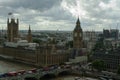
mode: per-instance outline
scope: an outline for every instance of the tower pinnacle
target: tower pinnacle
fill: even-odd
[[[78,16],[78,18],[76,24],[80,24],[80,21]]]

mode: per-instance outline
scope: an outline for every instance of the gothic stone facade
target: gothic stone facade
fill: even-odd
[[[49,46],[42,46],[40,47],[39,47],[35,50],[28,50],[20,48],[16,48],[4,47],[0,47],[0,54],[5,56],[5,55],[13,58],[13,60],[19,61],[25,63],[31,64],[37,66],[45,66],[57,64],[63,63],[68,61],[69,57],[68,53],[66,53],[68,52],[64,50],[60,52],[52,53],[51,48],[53,47]]]

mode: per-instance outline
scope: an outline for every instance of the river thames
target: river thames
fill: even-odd
[[[11,62],[4,60],[0,60],[0,73],[4,73],[14,71],[24,70],[28,70],[33,68],[34,67],[23,64],[19,63]]]
[[[69,75],[68,76],[56,77],[57,78],[47,79],[42,79],[44,80],[99,80],[97,79],[86,77],[81,77]],[[77,78],[78,79],[76,79],[76,78]]]
[[[79,77],[79,79],[74,79],[78,76],[65,76],[63,77],[58,77],[54,79],[51,80],[99,80],[97,79],[90,78],[82,77],[83,78]]]

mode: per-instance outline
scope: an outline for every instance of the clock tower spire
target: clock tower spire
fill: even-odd
[[[83,40],[82,42],[83,36],[83,34],[80,22],[79,17],[78,17],[75,28],[74,27],[73,34],[73,48],[78,49],[82,48],[83,46],[83,42],[82,44]]]

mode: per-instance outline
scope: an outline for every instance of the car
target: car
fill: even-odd
[[[107,80],[107,79],[103,77],[99,77],[100,80]]]
[[[37,69],[35,68],[31,69],[30,68],[29,72],[34,73],[38,72],[37,71]]]
[[[19,70],[18,72],[17,70],[18,75],[22,75],[27,71],[23,70]]]
[[[80,80],[80,77],[75,77],[74,80]]]
[[[44,66],[43,71],[49,71],[49,67],[45,67]]]
[[[64,68],[68,68],[67,69],[72,67],[70,66],[72,65],[65,65]]]
[[[17,76],[19,74],[15,71],[11,71],[13,72],[9,72],[6,74],[10,77],[13,76]]]
[[[6,73],[2,73],[4,74],[0,74],[0,78],[8,77],[8,74]]]

